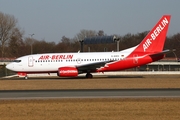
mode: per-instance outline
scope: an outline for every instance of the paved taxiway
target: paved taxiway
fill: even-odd
[[[1,100],[6,99],[43,99],[62,98],[141,98],[160,97],[180,97],[180,90],[179,88],[177,89],[88,89],[70,90],[6,90],[0,91],[0,98]]]

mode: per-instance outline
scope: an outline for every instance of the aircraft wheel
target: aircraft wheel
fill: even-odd
[[[25,76],[25,80],[29,79],[28,78],[28,76]]]
[[[87,73],[86,76],[86,78],[93,78],[93,75],[91,73]]]

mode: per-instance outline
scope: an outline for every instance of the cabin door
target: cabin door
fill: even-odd
[[[28,65],[29,67],[33,67],[34,63],[33,65],[33,57],[31,56],[29,57],[28,58]]]

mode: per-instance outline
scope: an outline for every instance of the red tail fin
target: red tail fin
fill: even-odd
[[[150,52],[152,53],[157,52],[161,52],[163,49],[166,37],[166,32],[167,34],[169,23],[170,25],[170,20],[171,16],[169,15],[164,15],[159,21],[148,34],[143,40],[137,47],[133,52],[133,53],[136,52]]]

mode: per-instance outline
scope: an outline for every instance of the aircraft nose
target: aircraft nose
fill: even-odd
[[[14,70],[12,69],[14,68],[12,63],[10,63],[6,65],[6,68],[10,70]]]

